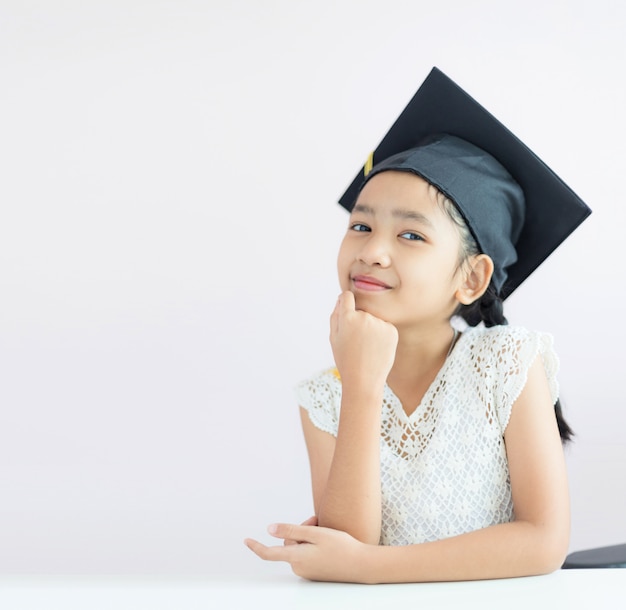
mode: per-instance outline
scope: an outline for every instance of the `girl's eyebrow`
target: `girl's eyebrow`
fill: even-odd
[[[372,207],[368,205],[364,204],[355,204],[355,205],[352,210],[352,213],[356,212],[365,214],[374,216],[374,211]]]
[[[402,220],[410,220],[418,222],[429,227],[433,227],[432,221],[425,215],[420,212],[408,209],[397,208],[391,211],[394,218],[398,218]],[[374,216],[375,212],[371,206],[361,203],[354,206],[352,212],[362,213],[367,215]]]

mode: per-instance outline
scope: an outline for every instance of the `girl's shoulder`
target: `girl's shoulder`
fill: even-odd
[[[338,427],[340,405],[341,401],[341,382],[338,370],[333,367],[324,370],[300,382],[295,389],[299,406],[306,410],[312,423],[320,429],[336,436]]]
[[[307,378],[299,382],[296,387],[297,392],[301,388],[321,387],[319,386],[329,389],[336,387],[341,387],[341,377],[337,368],[335,367],[331,367],[322,370]]]
[[[484,351],[495,350],[499,353],[503,350],[518,354],[528,349],[536,355],[540,351],[553,349],[553,337],[549,333],[531,330],[521,326],[503,325],[486,328],[481,326],[469,327],[463,331],[462,340],[467,349],[471,351]]]
[[[508,326],[476,327],[466,329],[459,341],[459,364],[467,374],[474,373],[483,383],[489,380],[495,392],[500,392],[509,405],[515,400],[525,385],[530,368],[537,357],[541,357],[554,403],[558,397],[559,389],[557,378],[559,367],[559,360],[554,348],[554,341],[551,334],[532,330],[519,326]]]

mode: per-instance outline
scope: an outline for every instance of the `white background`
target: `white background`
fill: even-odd
[[[617,1],[496,0],[374,1],[134,0],[0,0],[0,572],[245,573],[286,569],[261,565],[241,543],[246,535],[265,537],[265,525],[276,520],[299,521],[311,515],[308,468],[293,392],[294,383],[331,363],[326,323],[338,291],[334,268],[336,251],[348,217],[335,202],[434,64],[442,69],[516,133],[594,209],[594,214],[506,304],[511,322],[553,332],[561,361],[562,400],[578,438],[568,451],[573,511],[572,550],[626,541],[626,452],[623,380],[624,222],[626,5]]]

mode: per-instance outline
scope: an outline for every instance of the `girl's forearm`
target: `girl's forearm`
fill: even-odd
[[[363,548],[362,576],[360,582],[383,583],[449,581],[492,579],[546,574],[560,568],[566,556],[569,538],[568,524],[559,524],[551,527],[520,521],[493,526],[439,541],[407,546],[368,546]]]
[[[352,391],[348,388],[344,388],[342,399],[341,413],[334,454],[326,488],[318,510],[319,525],[347,532],[360,541],[372,544],[378,544],[381,527],[380,445],[380,418],[382,399],[382,389],[359,389]]]

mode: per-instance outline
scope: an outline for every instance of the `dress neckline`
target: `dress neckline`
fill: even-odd
[[[442,379],[450,365],[454,357],[456,347],[464,337],[466,333],[454,328],[454,333],[452,341],[444,362],[424,394],[421,400],[409,416],[404,409],[400,400],[388,383],[385,383],[385,390],[391,398],[390,403],[392,409],[396,411],[398,415],[408,423],[413,424],[416,419],[420,420],[426,415],[425,411],[430,411],[433,407],[428,408],[424,406],[432,405],[439,390],[442,384]]]

